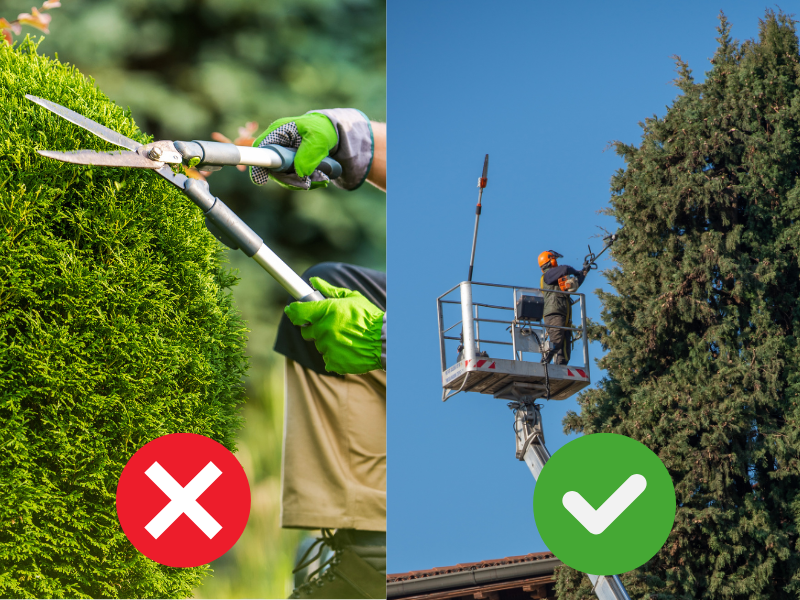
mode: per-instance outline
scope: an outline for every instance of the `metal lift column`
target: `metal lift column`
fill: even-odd
[[[515,413],[515,426],[517,453],[517,458],[525,462],[536,480],[550,456],[550,454],[544,444],[544,439],[541,429],[541,417],[539,406],[535,404],[533,397],[519,394],[519,399],[511,402],[509,406]],[[600,576],[587,574],[593,585],[593,590],[599,600],[631,600],[626,590],[618,575],[610,576]]]
[[[473,319],[472,284],[469,280],[460,283],[460,292],[462,300],[461,307],[462,320],[463,352],[463,360],[474,362],[476,355],[476,344],[474,323]]]

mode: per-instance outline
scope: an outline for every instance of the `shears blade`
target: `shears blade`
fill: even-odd
[[[77,164],[118,167],[131,167],[157,169],[164,166],[163,162],[154,161],[136,152],[129,151],[101,152],[90,150],[60,151],[38,150],[40,155],[66,162]]]
[[[106,127],[73,111],[53,102],[34,96],[26,94],[25,97],[67,120],[87,130],[101,138],[107,141],[130,150],[134,150],[143,145]]]

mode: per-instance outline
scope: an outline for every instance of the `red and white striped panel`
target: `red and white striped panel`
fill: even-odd
[[[475,368],[479,368],[483,367],[488,363],[492,363],[485,368],[492,369],[496,369],[495,361],[491,361],[486,359],[477,359],[474,365]],[[465,360],[465,367],[468,367],[470,360]]]

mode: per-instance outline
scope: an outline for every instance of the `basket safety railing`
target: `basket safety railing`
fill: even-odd
[[[583,293],[545,290],[528,286],[517,286],[465,281],[455,286],[437,298],[437,310],[441,367],[443,372],[455,363],[464,360],[472,361],[479,358],[488,345],[510,349],[513,360],[527,362],[543,362],[543,354],[552,347],[548,342],[547,330],[559,329],[573,332],[573,339],[580,337],[582,365],[569,363],[589,373],[589,349],[586,327],[586,301]],[[517,318],[516,309],[518,299],[523,295],[541,296],[545,294],[559,294],[568,297],[573,304],[572,326],[545,326],[543,321],[522,320]],[[483,296],[499,296],[500,290],[511,290],[511,306],[503,304],[503,300],[483,301]],[[448,322],[446,306],[460,306],[455,322]],[[448,349],[453,347],[452,342],[459,342],[461,350],[448,355]],[[443,390],[443,400],[460,392]],[[525,354],[539,354],[536,358],[526,360]],[[493,351],[492,358],[503,358]],[[571,360],[579,352],[574,352]]]

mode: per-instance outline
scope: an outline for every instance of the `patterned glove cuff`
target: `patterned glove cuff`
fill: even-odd
[[[322,114],[329,118],[337,131],[338,143],[331,151],[330,156],[342,165],[343,172],[340,177],[332,181],[336,186],[346,190],[355,190],[363,184],[370,170],[373,159],[374,147],[374,139],[371,125],[367,115],[356,109],[342,108],[308,111]]]

